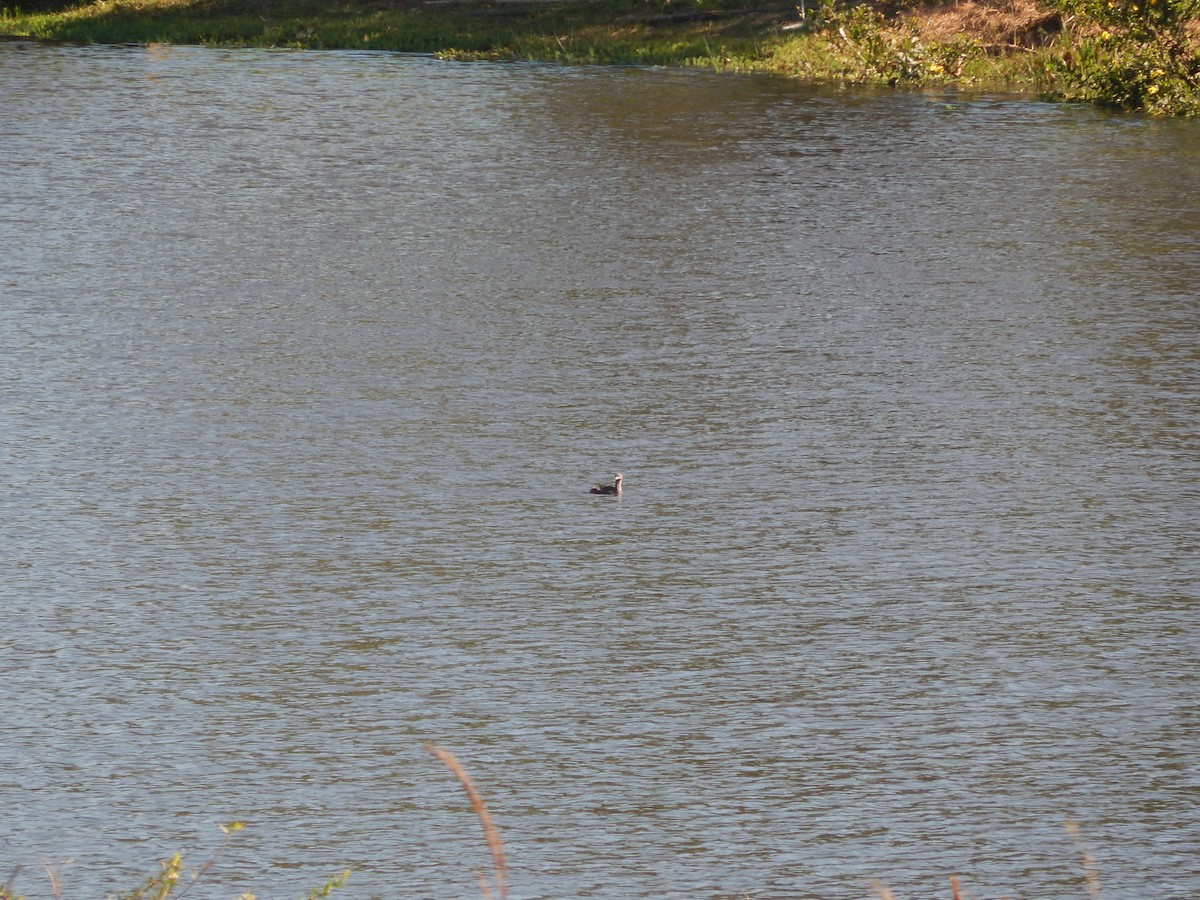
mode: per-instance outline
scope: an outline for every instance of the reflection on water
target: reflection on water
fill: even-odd
[[[460,65],[378,54],[42,47],[0,44],[3,268],[0,340],[5,737],[0,742],[4,861],[74,860],[64,879],[78,894],[124,889],[176,848],[201,861],[222,820],[250,822],[211,875],[215,893],[301,894],[351,865],[351,896],[469,896],[487,854],[457,784],[420,750],[426,738],[456,750],[478,778],[507,840],[516,897],[863,897],[875,878],[910,896],[936,896],[956,872],[978,896],[1080,895],[1082,871],[1062,821],[1077,818],[1111,896],[1188,897],[1200,888],[1195,810],[1197,641],[1194,527],[1197,511],[1198,128],[995,98],[813,90],[783,81],[683,73]],[[589,497],[587,486],[619,469],[627,478],[622,499]]]

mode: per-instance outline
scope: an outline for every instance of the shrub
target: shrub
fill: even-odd
[[[1200,47],[1189,39],[1185,23],[1200,10],[1200,0],[1082,0],[1083,11],[1104,27],[1096,35],[1082,35],[1073,48],[1064,52],[1053,63],[1064,85],[1063,99],[1089,101],[1113,108],[1164,115],[1200,115]]]

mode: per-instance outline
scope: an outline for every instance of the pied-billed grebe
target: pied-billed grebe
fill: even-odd
[[[612,484],[602,484],[594,485],[590,490],[590,494],[615,495],[621,495],[622,491],[622,484],[623,476],[619,473],[617,473]]]

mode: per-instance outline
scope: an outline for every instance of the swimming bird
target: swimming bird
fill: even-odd
[[[598,484],[593,486],[590,490],[590,494],[616,495],[619,496],[622,492],[622,484],[623,476],[619,473],[617,473],[612,484]]]

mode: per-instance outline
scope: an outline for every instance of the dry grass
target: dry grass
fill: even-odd
[[[1101,893],[1098,873],[1091,856],[1083,843],[1080,826],[1073,820],[1068,820],[1066,824],[1066,830],[1080,852],[1088,893],[1090,900],[1100,900]]]
[[[453,754],[432,742],[425,742],[425,749],[436,758],[457,778],[464,788],[472,806],[483,827],[485,838],[491,855],[496,893],[500,900],[507,900],[506,863],[501,836],[490,815],[478,790],[469,775]],[[489,900],[493,897],[489,880],[481,874],[479,877],[481,893]]]
[[[506,860],[499,831],[491,817],[480,793],[465,769],[453,754],[432,742],[425,742],[425,749],[440,761],[461,783],[467,794],[473,809],[482,824],[486,841],[491,855],[496,893],[500,900],[507,900]],[[1083,844],[1081,827],[1073,820],[1068,819],[1065,824],[1066,831],[1079,849],[1089,900],[1100,900],[1101,895],[1099,876],[1091,856]],[[871,886],[879,900],[898,900],[891,889],[884,882],[872,881]],[[485,900],[493,900],[491,881],[480,872],[479,879],[481,893]],[[952,900],[963,900],[959,878],[951,875],[949,881]],[[742,897],[749,900],[749,894],[742,893]]]
[[[963,35],[969,35],[994,52],[1044,45],[1063,29],[1062,15],[1050,5],[1032,0],[999,0],[989,3],[976,0],[963,0],[915,10],[905,13],[902,18],[916,28],[922,40],[928,42],[949,42]]]

